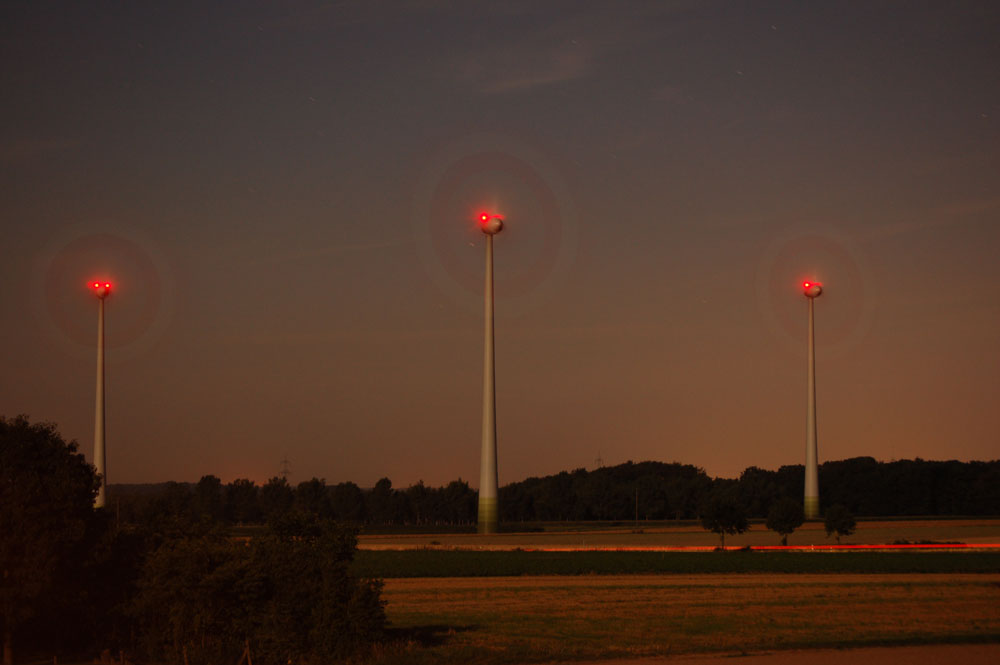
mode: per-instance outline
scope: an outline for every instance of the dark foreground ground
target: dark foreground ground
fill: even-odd
[[[856,665],[938,665],[942,663],[953,663],[957,665],[995,665],[1000,662],[1000,644],[973,644],[969,645],[936,645],[905,647],[888,647],[849,649],[801,650],[749,655],[735,654],[674,656],[661,658],[625,659],[599,661],[599,665],[842,665],[847,662]],[[578,665],[597,665],[596,661]]]

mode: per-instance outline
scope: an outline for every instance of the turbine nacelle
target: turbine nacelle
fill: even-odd
[[[809,298],[816,298],[822,294],[822,284],[816,281],[806,280],[802,284],[804,295]]]
[[[112,285],[109,281],[104,281],[96,280],[88,284],[93,291],[97,298],[102,300],[110,294]]]
[[[483,212],[478,217],[478,221],[481,231],[485,234],[492,236],[500,232],[503,228],[503,221],[502,216]]]

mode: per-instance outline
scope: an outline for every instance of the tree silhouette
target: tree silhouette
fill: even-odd
[[[828,537],[835,532],[838,545],[841,537],[850,535],[855,531],[856,525],[856,521],[854,517],[847,508],[840,504],[836,504],[827,509],[825,516],[825,529]]]
[[[273,477],[261,487],[259,494],[259,501],[262,515],[265,520],[270,520],[282,515],[291,510],[295,499],[294,492],[285,478],[281,477]]]
[[[704,528],[720,535],[720,546],[725,548],[725,534],[735,535],[745,532],[749,526],[746,511],[740,501],[737,493],[733,487],[714,491],[708,498],[701,510],[701,522]]]
[[[772,504],[766,520],[766,525],[768,529],[776,532],[781,535],[781,545],[787,545],[787,537],[804,523],[804,512],[802,504],[798,501],[787,497],[783,497]]]
[[[3,630],[3,657],[5,665],[12,664],[15,632],[25,619],[44,610],[47,596],[54,592],[53,583],[64,569],[80,564],[77,548],[96,522],[93,504],[99,481],[94,469],[77,450],[76,441],[65,442],[51,423],[31,423],[22,415],[9,420],[0,415],[0,572],[0,620]]]

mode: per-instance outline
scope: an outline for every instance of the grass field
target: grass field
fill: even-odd
[[[750,652],[775,649],[1000,641],[1000,574],[850,575],[769,575],[696,575],[455,578],[387,579],[384,593],[395,642],[376,655],[378,663],[516,663],[633,657],[712,652]]]

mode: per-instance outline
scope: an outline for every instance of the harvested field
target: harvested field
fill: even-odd
[[[705,573],[728,574],[750,573],[759,574],[845,573],[882,574],[933,573],[1000,573],[1000,549],[985,551],[892,550],[888,551],[735,551],[719,552],[591,551],[557,551],[401,549],[397,550],[362,550],[357,553],[351,569],[358,575],[371,578],[422,577],[490,577],[544,575],[700,574]]]
[[[626,658],[713,652],[754,652],[800,648],[983,642],[1000,642],[1000,574],[822,575],[654,575],[557,577],[386,579],[387,613],[400,644],[383,652],[379,662],[468,662],[505,663]]]

